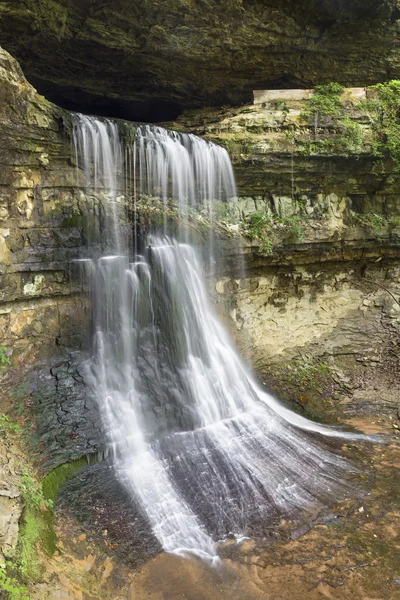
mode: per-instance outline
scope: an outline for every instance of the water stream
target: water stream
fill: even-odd
[[[232,346],[231,341],[211,309],[202,277],[202,264],[188,238],[187,229],[172,236],[165,216],[173,199],[183,219],[193,209],[210,211],[212,201],[227,201],[235,195],[233,171],[226,151],[191,135],[180,134],[157,127],[139,126],[133,140],[121,142],[117,126],[109,121],[75,115],[73,136],[76,159],[84,172],[87,193],[103,194],[110,209],[105,229],[104,256],[82,260],[92,293],[93,311],[92,358],[88,367],[89,379],[100,406],[106,436],[117,475],[142,508],[156,537],[166,551],[184,554],[192,552],[211,559],[216,556],[216,542],[228,535],[242,536],[248,532],[251,523],[311,509],[333,498],[346,487],[340,475],[348,468],[344,460],[322,446],[318,437],[358,437],[309,421],[287,409],[260,388]],[[164,217],[157,233],[148,236],[138,254],[137,204],[145,196],[157,197],[162,202]],[[123,222],[123,216],[132,220],[128,228]],[[208,253],[214,251],[211,237]]]

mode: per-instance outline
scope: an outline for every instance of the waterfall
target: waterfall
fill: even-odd
[[[117,475],[141,507],[164,550],[177,553],[197,552],[200,556],[212,558],[216,555],[216,542],[229,535],[242,536],[250,531],[253,523],[316,508],[346,488],[341,478],[347,462],[322,446],[317,437],[358,437],[309,421],[291,412],[259,387],[232,346],[228,336],[211,309],[202,277],[202,264],[186,237],[171,236],[165,219],[158,230],[147,237],[142,254],[137,253],[136,229],[137,203],[146,195],[160,199],[165,213],[174,201],[184,218],[192,208],[211,210],[213,200],[225,201],[235,195],[234,177],[228,156],[222,148],[191,135],[181,134],[150,126],[137,126],[133,141],[121,141],[117,126],[110,121],[75,115],[73,137],[77,162],[82,165],[87,193],[102,194],[110,209],[106,231],[105,255],[84,261],[92,292],[94,334],[88,376],[99,403],[106,436]],[[123,215],[133,216],[129,237]]]

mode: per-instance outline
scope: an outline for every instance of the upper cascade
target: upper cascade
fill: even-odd
[[[162,201],[164,214],[164,233],[167,233],[166,213],[168,206],[174,207],[182,217],[187,217],[191,209],[205,212],[212,221],[212,206],[214,202],[225,202],[236,196],[235,178],[229,156],[224,148],[193,135],[181,133],[150,125],[126,126],[125,136],[121,136],[117,124],[110,120],[73,113],[73,144],[76,164],[83,167],[86,188],[107,196],[107,202],[104,210],[111,210],[107,242],[120,249],[124,246],[118,226],[118,216],[127,208],[131,210],[135,223],[138,201],[145,199]]]

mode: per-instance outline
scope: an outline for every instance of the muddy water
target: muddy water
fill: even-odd
[[[260,600],[265,598],[265,592],[260,587],[261,582],[255,582],[252,573],[246,566],[227,561],[216,568],[211,567],[198,559],[192,559],[188,560],[174,555],[162,553],[147,564],[135,575],[131,588],[130,600],[227,600]]]

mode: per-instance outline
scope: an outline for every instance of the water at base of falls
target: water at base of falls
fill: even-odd
[[[201,266],[193,248],[161,233],[147,238],[143,255],[129,254],[114,215],[110,232],[113,252],[97,260],[84,261],[85,273],[91,282],[93,309],[93,356],[87,367],[89,380],[99,402],[108,443],[112,450],[114,468],[119,478],[140,504],[154,533],[165,551],[186,554],[191,551],[212,560],[216,553],[215,542],[229,535],[242,536],[253,522],[297,513],[327,502],[345,489],[341,476],[347,467],[345,461],[326,449],[306,431],[331,436],[352,436],[311,422],[291,412],[259,388],[233,348],[224,330],[211,310],[201,276]],[[231,172],[226,173],[226,152],[197,138],[167,132],[159,128],[139,129],[137,141],[127,154],[135,168],[135,187],[156,185],[163,191],[165,202],[171,193],[181,206],[188,202],[208,202],[222,193],[228,198],[234,188]],[[83,155],[87,179],[95,178],[90,187],[106,189],[111,203],[117,204],[117,175],[121,170],[123,152],[115,125],[87,117],[75,117],[75,149]],[[200,189],[202,177],[208,181],[204,197],[195,193]]]

